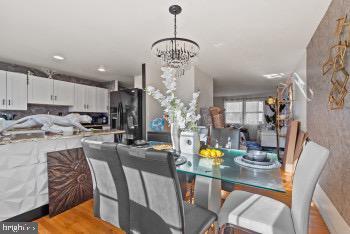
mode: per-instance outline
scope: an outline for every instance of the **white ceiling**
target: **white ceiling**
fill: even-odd
[[[201,49],[198,67],[215,78],[215,96],[230,95],[244,89],[248,92],[263,91],[271,89],[276,81],[268,81],[261,76],[266,74],[292,71],[302,57],[304,50],[327,8],[331,0],[219,0],[186,0],[180,1],[146,0],[34,0],[30,1],[16,0],[0,0],[0,60],[28,65],[51,68],[61,72],[98,80],[108,80],[119,79],[125,82],[132,82],[132,76],[140,74],[142,63],[150,61],[150,45],[158,39],[172,35],[173,19],[168,12],[168,6],[178,2],[183,8],[183,12],[178,18],[178,36],[187,37],[196,41],[200,44]],[[67,59],[61,62],[53,61],[52,54],[61,54]],[[98,65],[103,65],[109,70],[105,73],[96,72]]]

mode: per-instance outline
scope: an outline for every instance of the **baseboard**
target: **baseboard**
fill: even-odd
[[[49,214],[49,205],[47,204],[45,205],[44,205],[35,209],[24,213],[8,219],[1,222],[30,222],[37,219],[47,215]]]
[[[317,184],[316,187],[313,198],[313,200],[315,204],[316,205],[329,229],[330,233],[341,234],[346,233],[350,233],[350,228],[343,218],[339,213],[331,201],[323,190],[319,184]]]

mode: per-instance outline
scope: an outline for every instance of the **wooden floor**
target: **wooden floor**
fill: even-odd
[[[39,233],[44,234],[67,234],[80,233],[93,234],[116,233],[123,233],[123,231],[106,222],[99,220],[93,216],[92,209],[93,201],[90,200],[72,209],[65,212],[52,218],[46,216],[36,220],[39,226]],[[260,194],[271,197],[284,203],[290,206],[291,200],[291,176],[283,172],[283,179],[287,193],[280,193],[243,186],[236,185],[235,190],[243,190]],[[312,203],[310,213],[310,217],[309,234],[320,234],[329,233],[328,229],[318,211]],[[223,192],[223,199],[229,194]]]

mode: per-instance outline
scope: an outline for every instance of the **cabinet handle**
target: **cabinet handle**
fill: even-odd
[[[6,104],[6,100],[4,98],[2,102],[3,104],[4,107]]]
[[[8,101],[8,105],[10,106],[11,105],[11,101],[9,99]]]
[[[84,104],[84,109],[86,109],[86,104]]]
[[[57,100],[57,96],[55,96],[55,100]]]
[[[89,105],[87,103],[87,109],[89,109]]]
[[[50,98],[50,100],[53,100],[53,95],[51,95]]]

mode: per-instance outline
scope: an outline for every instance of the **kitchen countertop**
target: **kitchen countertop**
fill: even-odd
[[[1,136],[0,134],[0,145],[4,145],[9,144],[25,142],[42,141],[48,140],[65,139],[80,137],[96,136],[114,134],[121,134],[126,132],[122,130],[113,129],[111,130],[94,130],[90,132],[74,132],[73,135],[48,134],[44,134],[36,132],[31,133],[27,133],[17,134],[21,136],[16,136],[15,132],[12,133],[14,133],[11,137],[11,132],[7,132],[7,136]]]

